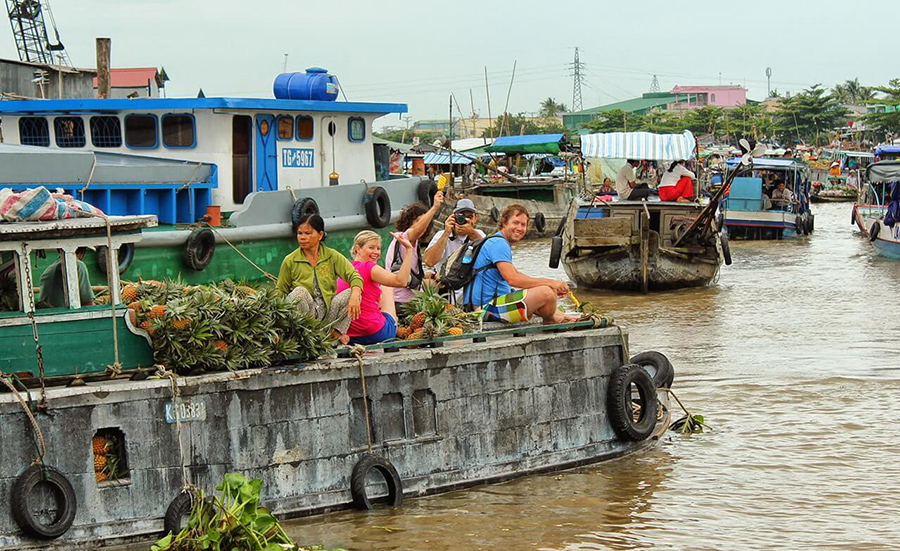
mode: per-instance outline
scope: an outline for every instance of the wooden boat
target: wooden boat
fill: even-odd
[[[878,254],[887,258],[900,259],[900,201],[900,161],[880,161],[869,166],[866,172],[866,198],[871,197],[875,204],[858,204],[854,206],[853,217],[873,245]]]

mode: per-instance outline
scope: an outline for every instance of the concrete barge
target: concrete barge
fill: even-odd
[[[616,326],[556,332],[514,333],[504,329],[498,337],[443,343],[441,347],[368,352],[363,358],[364,383],[357,358],[332,359],[266,369],[139,381],[117,380],[46,389],[47,413],[35,415],[46,446],[45,462],[71,483],[71,501],[40,481],[23,497],[21,480],[36,457],[32,425],[13,393],[0,393],[0,418],[4,441],[0,451],[0,493],[13,505],[0,514],[0,549],[70,549],[161,537],[167,509],[188,481],[209,493],[229,471],[263,480],[263,505],[284,518],[352,506],[359,498],[355,471],[374,456],[394,469],[402,488],[393,501],[545,471],[563,469],[618,457],[651,446],[667,428],[670,420],[663,393],[644,368],[630,364],[623,348],[627,338]],[[100,434],[118,433],[124,478],[97,482],[91,440]],[[60,536],[39,538],[20,529],[23,514],[50,525],[71,514],[71,523]],[[372,489],[390,490],[387,477]],[[366,395],[371,427],[367,438]],[[31,390],[31,397],[38,402],[41,391]]]

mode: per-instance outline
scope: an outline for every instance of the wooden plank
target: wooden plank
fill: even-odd
[[[613,218],[580,219],[575,221],[575,237],[619,237],[631,235],[633,226],[631,218],[619,217],[611,217]]]
[[[576,237],[574,241],[575,243],[575,247],[581,247],[586,248],[593,247],[616,246],[628,246],[634,244],[639,243],[640,239],[629,236],[627,237]]]

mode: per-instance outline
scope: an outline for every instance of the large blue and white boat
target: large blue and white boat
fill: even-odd
[[[900,160],[878,162],[869,166],[866,172],[868,187],[874,197],[875,204],[856,205],[854,212],[854,217],[861,226],[876,250],[882,256],[894,259],[900,259]],[[881,190],[880,195],[877,190]]]

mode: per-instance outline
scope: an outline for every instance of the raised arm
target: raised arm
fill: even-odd
[[[446,220],[443,232],[433,240],[429,247],[425,251],[422,257],[423,262],[429,267],[434,267],[441,259],[446,248],[450,236],[453,234],[455,225],[454,215],[452,213]]]
[[[424,235],[431,223],[434,217],[440,209],[444,199],[443,192],[439,191],[434,195],[433,203],[430,209],[424,214],[407,230],[407,234],[411,242],[415,243]]]
[[[405,254],[400,269],[395,274],[377,265],[373,266],[371,273],[372,280],[378,283],[389,287],[400,288],[407,286],[409,282],[413,256],[411,243],[399,233],[392,233],[397,242],[395,246],[403,246],[405,250]]]

